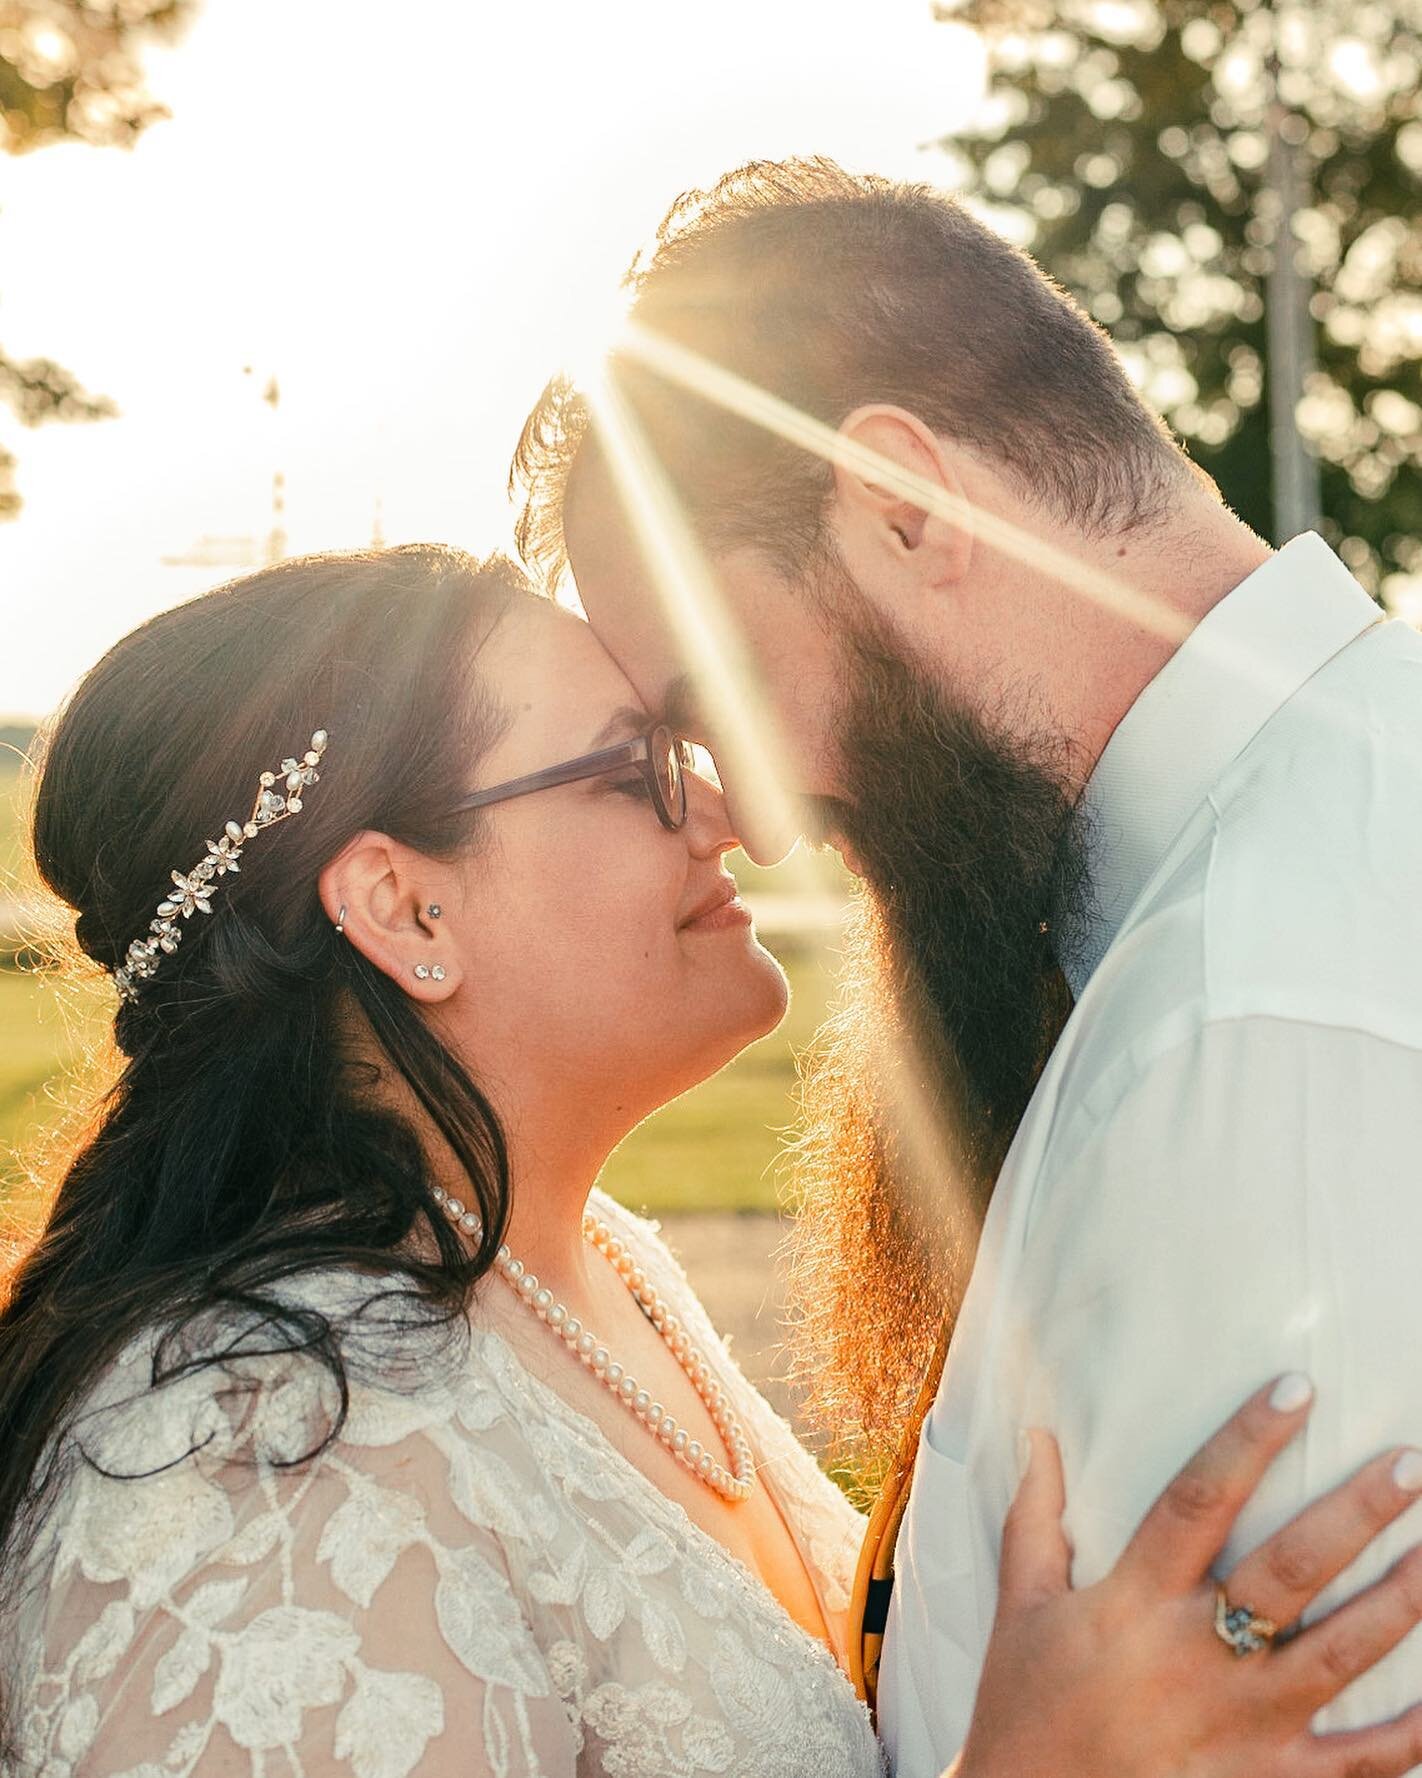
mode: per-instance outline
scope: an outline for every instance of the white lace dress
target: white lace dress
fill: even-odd
[[[146,1389],[152,1342],[141,1343],[113,1368],[79,1434],[110,1476],[83,1462],[67,1468],[0,1626],[0,1657],[20,1722],[20,1778],[524,1778],[603,1774],[610,1778],[879,1778],[883,1763],[866,1714],[831,1655],[796,1624],[764,1586],[615,1451],[598,1429],[523,1368],[506,1342],[477,1323],[451,1363],[405,1348],[400,1366],[354,1363],[349,1416],[338,1439],[310,1463],[281,1467],[281,1456],[304,1454],[328,1389],[312,1361],[253,1355],[261,1336],[246,1332],[223,1368],[204,1367],[158,1390]],[[712,1352],[827,1611],[843,1611],[862,1525],[790,1432],[734,1367],[654,1230],[600,1197],[599,1210],[633,1246],[700,1345]],[[330,1272],[288,1294],[329,1312],[350,1300],[356,1275]]]

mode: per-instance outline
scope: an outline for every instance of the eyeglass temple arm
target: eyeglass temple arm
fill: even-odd
[[[650,736],[642,735],[620,744],[465,796],[454,807],[455,813],[512,799],[544,789],[579,781],[625,765],[644,763],[650,758]]]

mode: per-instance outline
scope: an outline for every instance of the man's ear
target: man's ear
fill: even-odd
[[[866,589],[909,578],[925,592],[949,589],[966,577],[974,545],[970,506],[946,445],[913,414],[899,407],[877,404],[860,407],[847,416],[838,430],[844,454],[834,467],[835,486],[833,520],[842,557],[858,585]]]
[[[450,896],[449,875],[431,860],[381,832],[357,832],[320,873],[317,892],[332,924],[341,926],[343,941],[352,944],[414,999],[431,1005],[449,999],[462,983],[462,967],[455,937],[459,907]]]

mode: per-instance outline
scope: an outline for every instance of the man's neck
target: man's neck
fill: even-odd
[[[1041,627],[1035,640],[1041,701],[1056,733],[1071,737],[1071,777],[1083,788],[1119,722],[1209,611],[1269,558],[1273,552],[1225,508],[1202,491],[1161,524],[1119,537],[1055,539],[1053,545],[1070,568],[1064,573],[1041,570],[1023,593],[1021,569],[1004,563],[1004,577],[1015,575],[1019,611],[1033,611]]]

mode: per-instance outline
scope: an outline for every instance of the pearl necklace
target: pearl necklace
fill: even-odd
[[[621,1240],[599,1219],[588,1212],[583,1219],[583,1237],[607,1258],[641,1310],[661,1336],[707,1408],[727,1448],[733,1468],[722,1465],[667,1412],[596,1339],[503,1244],[499,1249],[493,1266],[535,1316],[545,1323],[690,1473],[730,1503],[744,1502],[753,1492],[755,1476],[753,1453],[723,1388],[711,1372],[704,1357]],[[478,1235],[481,1222],[457,1199],[435,1185],[433,1195],[451,1222],[465,1232]]]

